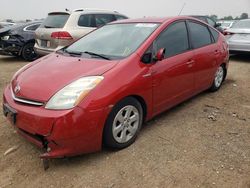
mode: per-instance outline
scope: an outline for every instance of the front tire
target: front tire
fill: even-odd
[[[223,65],[220,65],[216,71],[213,83],[210,89],[210,91],[214,92],[220,89],[221,86],[224,80],[226,72],[225,73],[225,69]]]
[[[116,104],[110,113],[107,120],[104,128],[103,137],[103,141],[105,146],[115,149],[122,149],[127,147],[133,143],[135,141],[138,134],[141,128],[142,124],[143,116],[143,112],[141,104],[134,98],[132,97],[128,97]]]
[[[34,43],[29,43],[25,44],[22,50],[22,51],[21,55],[24,60],[28,61],[32,61],[36,59],[37,59],[38,55],[36,53],[34,49]]]

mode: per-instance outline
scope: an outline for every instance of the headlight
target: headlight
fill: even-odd
[[[10,36],[5,36],[1,37],[1,39],[5,41],[9,40]]]
[[[102,81],[104,77],[100,76],[92,76],[88,77],[84,77],[77,80],[66,86],[55,94],[48,102],[45,107],[47,109],[52,109],[63,110],[72,108],[75,106],[93,89]]]

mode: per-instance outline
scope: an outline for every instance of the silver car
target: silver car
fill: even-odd
[[[226,38],[229,45],[229,49],[231,53],[240,52],[250,52],[250,19],[244,19],[246,20],[241,20],[233,24],[233,26],[229,29],[225,31]]]
[[[69,45],[98,27],[106,24],[110,22],[122,19],[127,19],[128,17],[121,14],[115,11],[100,10],[84,9],[78,9],[71,12],[70,11],[58,12],[53,12],[49,13],[47,18],[44,21],[40,27],[36,30],[35,35],[36,43],[34,48],[38,55],[46,55],[50,53],[58,50],[64,47]]]
[[[236,21],[232,20],[224,20],[216,22],[222,25],[220,27],[224,30],[226,30],[232,27],[234,22]]]

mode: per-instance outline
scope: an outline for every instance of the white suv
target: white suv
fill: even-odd
[[[110,22],[122,19],[127,19],[128,17],[119,13],[115,11],[100,10],[86,9],[78,9],[71,12],[70,11],[56,12],[52,12],[48,14],[48,16],[37,30],[36,29],[35,35],[36,43],[34,48],[38,55],[46,55],[50,53],[58,50],[73,43],[75,41],[97,28]]]

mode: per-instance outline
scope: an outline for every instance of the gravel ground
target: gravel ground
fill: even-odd
[[[41,151],[18,135],[2,115],[2,108],[0,112],[0,188],[7,187],[90,187],[96,188],[101,187],[110,188],[129,187],[215,187],[250,188],[250,55],[231,56],[228,76],[222,88],[216,93],[205,92],[162,114],[145,124],[136,142],[128,148],[117,152],[106,150],[96,153],[65,159],[52,160],[49,169],[45,172],[42,167],[42,163],[38,157]],[[16,71],[27,63],[16,58],[0,56],[0,93]],[[15,151],[4,156],[6,151],[14,146]]]

